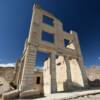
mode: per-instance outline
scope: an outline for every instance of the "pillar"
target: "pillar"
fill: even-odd
[[[67,87],[68,91],[71,90],[71,84],[72,86],[71,82],[72,84],[71,74],[71,70],[70,66],[69,59],[68,57],[64,57],[66,65],[66,69],[67,81]]]
[[[88,80],[86,75],[86,71],[85,71],[83,58],[80,46],[78,36],[76,32],[72,31],[71,32],[71,33],[73,37],[73,44],[74,44],[77,55],[79,58],[77,60],[81,70],[84,83],[85,87],[88,87]]]
[[[87,89],[88,85],[88,80],[84,66],[83,61],[83,60],[80,56],[77,60],[78,64],[79,64],[82,75],[83,80],[84,84],[84,88],[85,86]]]
[[[51,93],[53,93],[57,92],[57,87],[56,74],[56,53],[54,52],[51,53],[50,62],[50,67],[51,81]]]

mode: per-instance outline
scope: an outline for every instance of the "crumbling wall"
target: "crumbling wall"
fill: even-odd
[[[44,62],[43,73],[43,88],[44,94],[45,96],[51,93],[51,81],[50,68],[50,59],[49,59]]]
[[[69,60],[70,62],[71,73],[72,81],[73,85],[79,87],[84,87],[83,78],[80,68],[80,67],[76,59]]]
[[[66,65],[64,59],[64,57],[63,56],[59,56],[56,60],[56,70],[57,68],[56,72],[57,84],[57,91],[60,92],[68,90],[67,89],[67,82],[66,84],[67,80],[67,76],[66,69],[67,71]]]
[[[37,70],[33,75],[33,81],[34,79],[33,88],[34,91],[38,91],[39,94],[43,94],[43,74],[42,70],[40,71]],[[39,83],[37,85],[37,78],[40,77]]]

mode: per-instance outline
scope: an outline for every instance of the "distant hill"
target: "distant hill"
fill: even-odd
[[[8,82],[11,82],[13,79],[15,72],[15,68],[13,67],[8,66],[10,67],[0,67],[0,77],[4,77]]]
[[[15,74],[15,67],[9,67],[11,66],[7,67],[0,67],[0,77],[4,77],[8,82],[11,82],[12,81]],[[100,79],[100,66],[94,66],[96,65],[92,66],[89,68],[85,68],[86,70],[87,78],[88,76],[89,80],[94,81],[96,79]]]
[[[88,77],[91,81],[93,81],[97,79],[99,79],[100,81],[100,66],[94,66],[96,65],[89,67],[91,68],[86,68],[86,73]]]

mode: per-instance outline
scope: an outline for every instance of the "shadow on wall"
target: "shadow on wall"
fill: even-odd
[[[68,85],[68,81],[67,81],[63,83],[64,89],[64,91],[72,91],[81,90],[85,88],[83,87],[79,84],[74,82],[70,83],[71,87],[69,89]]]

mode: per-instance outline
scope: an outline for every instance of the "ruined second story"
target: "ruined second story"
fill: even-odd
[[[33,11],[31,23],[29,33],[28,39],[26,40],[24,50],[24,55],[27,48],[27,46],[29,46],[31,44],[38,48],[38,51],[49,52],[51,52],[53,50],[57,51],[63,55],[67,54],[67,52],[70,57],[70,55],[72,56],[73,54],[73,57],[81,56],[80,48],[78,39],[77,34],[77,33],[73,31],[67,32],[66,33],[63,29],[63,25],[61,21],[53,15],[50,13],[44,10],[39,6],[41,5],[35,4],[33,7]]]

